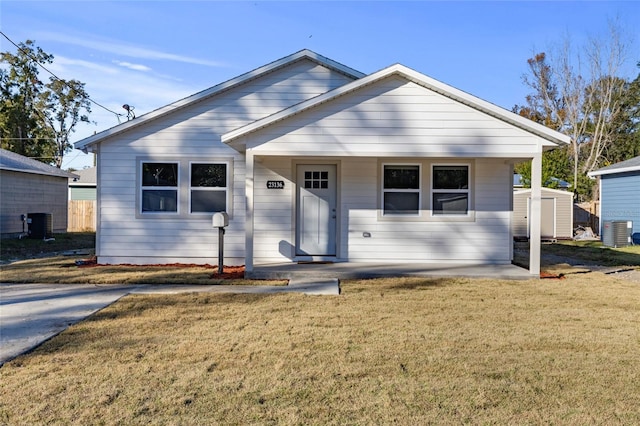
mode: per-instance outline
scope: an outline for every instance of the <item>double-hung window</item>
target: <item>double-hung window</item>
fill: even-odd
[[[383,192],[382,196],[383,208],[383,215],[404,215],[415,216],[419,215],[420,209],[420,165],[383,165]]]
[[[190,213],[212,213],[216,212],[227,211],[228,187],[228,167],[226,163],[190,163]]]
[[[432,169],[432,215],[468,215],[470,203],[469,165],[434,165]]]
[[[141,209],[143,213],[161,212],[164,213],[178,213],[178,189],[179,179],[177,162],[143,162],[141,175],[142,179],[141,186],[141,193],[142,197]]]

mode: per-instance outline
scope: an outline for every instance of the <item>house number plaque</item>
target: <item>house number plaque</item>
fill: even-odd
[[[273,181],[269,180],[271,181],[267,181],[267,188],[270,189],[284,189],[284,181]]]

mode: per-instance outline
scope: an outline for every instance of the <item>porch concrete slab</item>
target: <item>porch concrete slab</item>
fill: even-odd
[[[369,263],[338,262],[334,263],[283,263],[254,265],[253,271],[244,272],[247,278],[258,279],[301,279],[312,277],[316,280],[326,278],[349,279],[363,279],[389,277],[446,277],[487,278],[517,280],[525,280],[539,277],[538,275],[530,274],[528,270],[512,264],[486,264],[481,265],[455,264],[391,263]]]

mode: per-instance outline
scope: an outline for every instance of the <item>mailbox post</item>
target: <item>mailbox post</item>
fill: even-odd
[[[228,214],[225,212],[218,212],[213,215],[212,220],[212,226],[218,228],[218,274],[222,274],[224,269],[223,264],[224,260],[224,238],[225,230],[224,228],[228,226]]]

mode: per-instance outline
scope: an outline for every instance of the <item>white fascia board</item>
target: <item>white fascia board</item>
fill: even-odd
[[[91,145],[95,144],[106,138],[138,126],[176,110],[180,109],[222,92],[297,61],[306,58],[355,79],[363,78],[365,74],[337,62],[307,49],[305,49],[285,57],[234,78],[155,110],[136,118],[76,142],[73,147],[85,151]]]
[[[384,69],[298,104],[222,135],[221,139],[223,143],[228,143],[235,139],[265,127],[335,98],[356,90],[359,88],[395,74],[403,77],[417,84],[476,109],[537,135],[545,140],[544,146],[552,146],[570,143],[570,137],[527,119],[467,93],[438,81],[400,64],[396,64]]]
[[[619,168],[607,170],[598,170],[590,172],[587,175],[590,177],[612,174],[616,174],[630,172],[640,171],[640,166],[631,166],[629,167]]]

